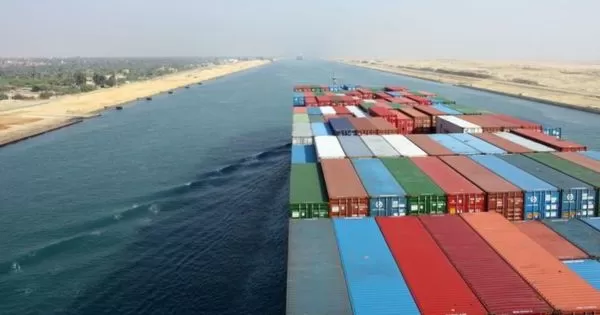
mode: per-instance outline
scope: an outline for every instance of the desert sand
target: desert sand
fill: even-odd
[[[266,64],[270,61],[252,60],[254,61],[243,61],[231,64],[215,66],[210,68],[202,68],[173,74],[145,81],[136,82],[112,88],[102,89],[87,93],[59,97],[51,100],[18,102],[10,101],[0,101],[0,147],[4,145],[24,139],[95,116],[105,109],[171,90]]]
[[[343,62],[379,70],[397,73],[429,80],[481,89],[533,100],[537,100],[553,104],[593,111],[600,111],[600,64],[587,64],[510,61],[494,61],[429,60],[421,61],[381,61],[364,63],[344,60]]]

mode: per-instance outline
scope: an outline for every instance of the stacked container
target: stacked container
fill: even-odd
[[[483,131],[481,127],[477,125],[464,120],[456,116],[438,116],[436,123],[436,132],[439,133],[482,133]]]
[[[406,194],[402,187],[398,184],[392,175],[379,159],[352,159],[352,163],[365,189],[369,196],[369,216],[401,216],[406,215]]]

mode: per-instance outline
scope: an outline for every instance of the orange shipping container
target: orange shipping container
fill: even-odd
[[[494,250],[502,257],[561,314],[579,314],[583,315],[600,314],[600,291],[597,290],[558,260],[551,254],[522,232],[514,225],[497,213],[490,212],[482,213],[464,213],[460,215],[477,233],[483,237]]]
[[[542,223],[538,221],[516,221],[515,224],[520,231],[528,236],[538,244],[549,252],[558,259],[563,260],[585,259],[590,258],[584,252]]]
[[[293,107],[293,113],[296,114],[300,114],[305,113],[307,112],[306,107]]]

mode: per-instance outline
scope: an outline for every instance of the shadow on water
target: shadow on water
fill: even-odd
[[[114,260],[115,270],[99,283],[82,292],[69,309],[61,312],[71,314],[280,314],[285,310],[285,264],[287,208],[289,161],[289,143],[242,159],[237,162],[198,176],[198,180],[151,195],[149,199],[160,200],[161,209],[178,212],[157,225],[151,225],[142,229],[137,240],[129,246]]]

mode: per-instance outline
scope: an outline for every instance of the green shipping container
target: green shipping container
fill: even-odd
[[[411,214],[415,215],[422,214],[441,214],[447,212],[447,199],[443,190],[438,186],[409,159],[405,157],[399,158],[379,158],[388,169],[393,176],[406,192],[407,204],[407,214]]]
[[[438,97],[433,98],[433,101],[441,102],[442,104],[449,105],[456,104],[456,102],[452,100],[450,100],[446,98],[438,96]]]
[[[327,199],[326,189],[321,175],[319,163],[308,163],[306,164],[292,164],[290,175],[290,217],[295,219],[318,218],[324,218],[328,217],[328,211],[329,207]]]
[[[364,111],[368,113],[369,109],[374,106],[375,103],[369,102],[363,102],[365,101],[361,102],[360,106]]]
[[[293,117],[293,122],[296,123],[308,123],[310,122],[309,117],[309,115],[305,114],[294,114]]]
[[[479,115],[485,113],[491,113],[491,112],[483,110],[473,108],[468,106],[456,104],[445,104],[445,106],[460,112],[466,115]]]
[[[599,197],[600,197],[598,189],[600,188],[600,174],[592,171],[584,167],[559,157],[550,153],[526,153],[524,155],[550,167],[551,167],[563,173],[580,180],[596,188],[596,194],[595,198],[596,204],[594,210],[596,216],[598,215]]]
[[[314,91],[314,95],[317,96],[323,96],[325,95],[323,91],[319,88],[317,91]]]
[[[309,115],[309,121],[310,123],[317,122],[323,122],[325,121],[323,116],[321,115]]]

